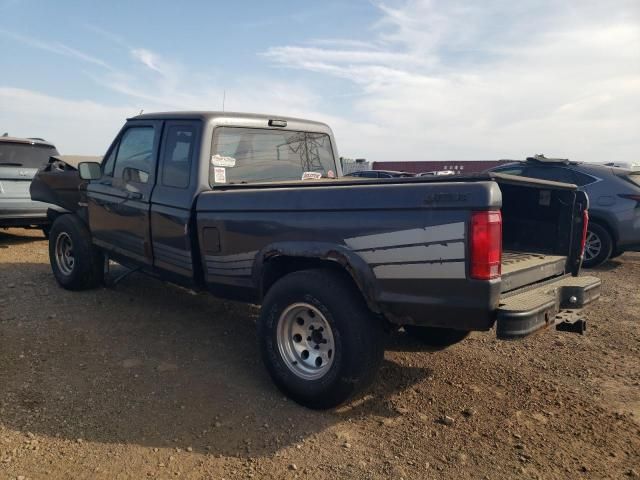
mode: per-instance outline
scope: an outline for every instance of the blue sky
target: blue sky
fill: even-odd
[[[539,152],[589,161],[640,161],[640,4],[637,0],[523,1],[354,0],[314,2],[285,1],[187,2],[144,1],[76,2],[68,1],[0,0],[0,46],[4,54],[0,88],[0,131],[19,136],[42,136],[55,142],[64,154],[102,154],[126,117],[144,111],[192,109],[219,110],[226,91],[226,110],[285,114],[323,120],[333,126],[341,155],[379,160],[414,160],[519,158]]]

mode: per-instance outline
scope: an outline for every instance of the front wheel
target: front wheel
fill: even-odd
[[[258,335],[264,363],[274,382],[283,392],[297,402],[309,408],[322,409],[335,407],[371,383],[383,358],[383,335],[381,321],[369,311],[360,293],[345,274],[322,269],[295,272],[286,275],[270,289],[264,300],[258,325]]]
[[[73,214],[65,214],[60,216],[54,221],[49,234],[49,256],[53,273],[58,283],[64,288],[70,290],[80,290],[94,288],[102,283],[104,274],[104,256],[92,245],[90,233],[84,223]]]

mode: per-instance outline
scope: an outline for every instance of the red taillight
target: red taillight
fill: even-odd
[[[581,243],[581,255],[584,255],[585,248],[586,244],[587,232],[589,220],[589,215],[587,210],[584,210],[583,215],[583,227]]]
[[[488,280],[500,277],[501,273],[502,237],[502,220],[500,211],[482,211],[472,213],[470,229],[470,277],[474,279],[483,280]]]

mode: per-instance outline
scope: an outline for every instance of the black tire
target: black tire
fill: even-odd
[[[92,245],[90,233],[84,223],[77,216],[70,214],[58,216],[51,227],[49,239],[49,256],[53,273],[58,283],[64,288],[70,290],[82,290],[94,288],[102,284],[104,276],[104,258],[102,254],[96,247]],[[58,254],[58,250],[70,244],[70,255]]]
[[[42,231],[45,238],[45,239],[49,239],[49,237],[51,229],[51,225],[47,225],[42,227]]]
[[[440,348],[445,348],[460,342],[470,335],[470,331],[458,330],[447,328],[428,327],[420,326],[406,325],[404,328],[408,335],[431,347]]]
[[[315,269],[296,272],[287,275],[273,285],[264,299],[258,325],[258,335],[263,361],[276,386],[284,393],[301,405],[314,409],[325,409],[337,406],[356,393],[363,390],[372,382],[384,356],[382,321],[370,312],[358,290],[347,275],[323,269]],[[286,356],[280,349],[283,343],[278,341],[278,327],[285,312],[300,304],[311,306],[323,316],[331,330],[334,351],[330,365],[319,379],[302,379],[287,363]]]
[[[616,249],[614,249],[609,258],[609,259],[613,259],[618,257],[624,254],[626,252]]]
[[[587,231],[587,244],[585,248],[585,252],[583,262],[583,267],[590,268],[597,267],[609,259],[613,251],[613,240],[607,229],[596,223],[590,222]],[[590,245],[594,246],[590,250]],[[595,254],[590,255],[590,251]]]

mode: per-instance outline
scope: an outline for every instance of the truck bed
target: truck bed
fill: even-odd
[[[504,251],[502,258],[502,293],[555,276],[563,274],[567,258],[566,256],[545,254],[533,252]]]

